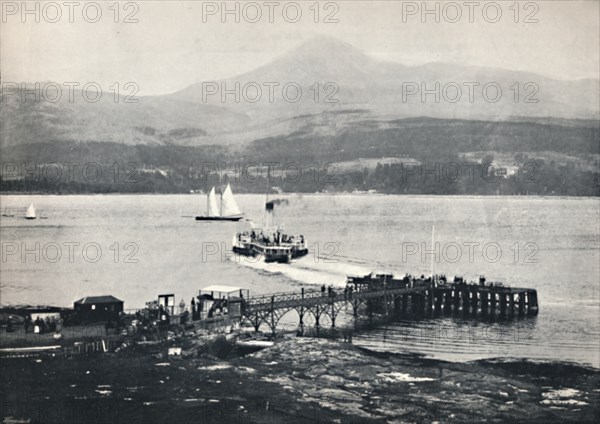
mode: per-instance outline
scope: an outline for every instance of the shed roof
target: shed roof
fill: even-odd
[[[122,302],[122,301],[111,295],[104,295],[102,296],[90,296],[79,299],[80,300],[75,301],[76,304],[96,304],[111,303]]]

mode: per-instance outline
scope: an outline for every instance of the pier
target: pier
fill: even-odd
[[[486,317],[511,318],[517,316],[534,315],[538,313],[537,291],[533,289],[508,287],[498,283],[486,283],[483,278],[477,283],[467,283],[460,277],[449,283],[444,276],[435,276],[431,278],[418,278],[407,276],[401,279],[396,279],[390,274],[370,274],[363,277],[349,277],[344,288],[327,288],[323,287],[319,290],[304,290],[252,297],[241,301],[240,314],[241,323],[249,323],[257,331],[262,324],[266,324],[273,334],[282,317],[291,311],[295,311],[299,316],[298,328],[301,333],[304,329],[306,315],[311,314],[314,319],[314,325],[318,332],[324,315],[330,319],[332,328],[336,328],[336,318],[343,309],[350,309],[354,318],[365,317],[372,318],[374,314],[399,317],[410,316],[416,317],[454,313],[472,317]]]

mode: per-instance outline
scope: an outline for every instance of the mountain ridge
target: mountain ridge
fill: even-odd
[[[130,145],[180,145],[185,146],[226,145],[247,145],[256,140],[275,137],[283,140],[299,132],[306,137],[335,137],[350,130],[360,133],[369,130],[366,123],[379,121],[382,128],[397,119],[424,117],[443,119],[504,122],[512,120],[534,122],[545,120],[572,122],[579,119],[597,121],[599,114],[600,81],[588,79],[561,81],[526,72],[434,62],[413,66],[377,60],[348,43],[332,37],[316,37],[302,43],[268,63],[237,77],[213,81],[218,84],[261,83],[274,79],[281,84],[292,81],[301,87],[304,96],[296,103],[283,100],[279,92],[271,104],[264,95],[259,102],[222,102],[219,95],[211,96],[204,102],[202,98],[202,81],[177,92],[165,95],[139,97],[136,104],[125,104],[121,96],[116,103],[109,92],[97,103],[87,103],[76,95],[76,101],[70,102],[63,97],[58,103],[22,101],[16,96],[3,97],[0,114],[3,124],[0,147],[57,140],[76,142],[109,142]],[[473,103],[464,98],[455,103],[432,100],[433,95],[427,95],[424,102],[421,95],[406,96],[406,84],[432,83],[449,84],[469,81],[494,82],[503,88],[503,97],[496,104],[478,98]],[[524,87],[531,80],[538,80],[537,103],[523,103],[523,97],[530,94]],[[519,78],[520,98],[515,102],[515,92],[509,88]],[[314,82],[319,84],[320,96],[316,102]],[[338,103],[324,102],[328,95]],[[326,83],[336,84],[325,88]]]

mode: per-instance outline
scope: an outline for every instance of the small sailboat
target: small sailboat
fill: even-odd
[[[228,184],[221,196],[221,207],[220,212],[217,203],[216,196],[214,187],[212,188],[207,197],[207,214],[204,216],[196,216],[196,221],[240,221],[243,217],[243,213],[241,212],[233,195],[230,185]]]
[[[25,218],[28,219],[36,219],[36,211],[34,206],[33,203],[31,203],[26,212]]]

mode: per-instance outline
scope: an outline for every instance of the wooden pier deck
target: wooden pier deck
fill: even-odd
[[[407,315],[421,316],[428,313],[453,312],[475,317],[495,315],[501,318],[537,314],[538,310],[537,290],[526,288],[514,288],[492,283],[466,283],[461,280],[448,283],[444,278],[415,278],[408,276],[398,280],[389,275],[370,275],[363,277],[348,277],[346,287],[296,291],[253,297],[243,301],[241,307],[241,319],[251,324],[257,331],[261,324],[266,324],[274,333],[280,319],[290,311],[296,311],[299,318],[298,326],[301,331],[304,326],[304,319],[308,313],[314,317],[315,327],[319,327],[322,317],[327,315],[334,329],[337,317],[342,309],[351,307],[354,317],[365,315],[370,316],[384,311],[397,315]]]

